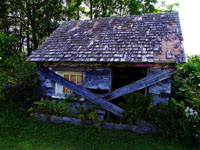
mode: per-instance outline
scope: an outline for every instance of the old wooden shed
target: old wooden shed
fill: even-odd
[[[179,17],[177,12],[170,13],[148,14],[120,17],[109,17],[90,20],[86,20],[68,21],[59,26],[50,36],[47,40],[40,45],[26,60],[37,62],[39,69],[39,74],[43,91],[43,95],[57,98],[61,98],[73,91],[88,100],[94,103],[100,104],[102,108],[118,116],[122,116],[123,110],[109,100],[115,99],[123,95],[139,90],[144,89],[145,94],[152,93],[156,93],[154,104],[161,102],[168,102],[168,96],[171,92],[171,87],[170,76],[176,72],[174,68],[175,63],[185,62],[187,57],[185,55],[182,42],[183,41],[181,29],[179,21]]]

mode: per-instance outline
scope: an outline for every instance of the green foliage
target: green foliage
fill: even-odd
[[[154,6],[157,2],[157,0],[140,0],[142,1],[134,0],[127,0],[128,8],[129,11],[131,15],[146,13],[153,13],[155,10],[155,6]]]
[[[163,135],[171,136],[175,137],[179,140],[185,142],[188,146],[189,147],[195,146],[200,140],[200,117],[197,112],[195,114],[195,110],[191,109],[194,112],[189,112],[189,115],[187,115],[188,111],[185,106],[184,102],[178,103],[173,97],[170,101],[170,105],[162,104],[153,110],[150,111],[151,115],[152,114],[151,118],[160,130]]]
[[[154,122],[164,135],[174,136],[178,139],[185,142],[190,147],[191,147],[200,142],[200,116],[198,115],[200,112],[200,89],[199,85],[200,81],[200,58],[197,56],[193,56],[189,58],[188,63],[182,64],[178,64],[177,67],[178,72],[173,76],[172,81],[172,92],[169,106],[162,104],[150,110],[151,115],[152,113],[151,120]]]
[[[124,109],[124,113],[123,122],[128,124],[132,125],[134,124],[136,120],[140,119],[144,119],[146,117],[148,110],[152,105],[153,97],[155,96],[149,97],[151,96],[146,96],[143,94],[139,92],[135,92],[137,93],[132,93],[128,95],[125,95],[123,96],[124,102],[119,105]]]
[[[89,0],[85,2],[86,6],[87,6],[90,8],[89,10],[86,14],[90,16],[90,19],[102,17],[119,16],[132,15],[146,13],[153,13],[155,10],[155,5],[157,2],[157,0],[139,0],[141,1],[135,0],[119,0],[115,1],[111,0]]]
[[[185,104],[190,107],[193,108],[199,112],[200,112],[200,57],[196,56],[189,57],[188,62],[189,63],[182,64],[178,64],[177,66],[177,70],[178,72],[173,76],[172,83],[172,97],[178,101],[178,102],[183,101],[184,101]]]
[[[35,106],[31,107],[29,110],[29,112],[33,112],[42,113],[49,115],[64,116],[74,117],[74,115],[70,106],[71,105],[69,105],[63,100],[52,100],[46,99],[44,100],[43,98],[39,101],[34,102]]]
[[[79,103],[80,102],[80,98],[81,98],[79,95],[73,92],[74,93],[68,94],[70,95],[65,96],[64,100],[66,101],[64,102],[78,102]]]
[[[129,131],[107,130],[105,129],[100,132],[96,128],[89,126],[76,126],[62,123],[58,124],[46,121],[46,122],[36,120],[32,118],[24,111],[7,106],[5,106],[0,103],[0,149],[5,150],[13,150],[11,149],[20,150],[58,150],[84,150],[82,149],[91,150],[117,150],[115,149],[124,150],[132,149],[145,150],[167,150],[171,149],[176,150],[186,150],[185,146],[173,139],[166,138],[158,136],[154,136],[148,135],[146,136],[138,134],[134,134]]]
[[[81,104],[75,107],[75,108],[77,112],[74,111],[73,113],[72,108],[69,103],[72,102],[77,102],[77,100],[72,100],[72,96],[68,96],[69,98],[57,100],[52,100],[46,99],[44,100],[43,98],[39,101],[34,102],[34,106],[28,109],[29,112],[43,113],[47,115],[55,115],[61,117],[67,116],[68,117],[74,117],[85,121],[90,120],[94,122],[98,125],[100,125],[100,121],[98,118],[97,109],[99,109],[99,106],[97,105],[91,105],[87,107],[85,106],[81,103],[78,104]],[[77,99],[76,97],[73,99]]]
[[[176,10],[174,9],[179,7],[179,3],[174,3],[166,5],[166,4],[165,0],[162,0],[161,3],[162,4],[158,4],[160,5],[156,8],[155,13],[167,12],[171,12],[175,11]]]
[[[1,8],[0,21],[0,32],[7,33],[7,34],[14,33],[16,34],[18,38],[17,43],[15,47],[18,51],[27,52],[29,56],[32,51],[36,49],[59,25],[61,23],[66,20],[77,20],[89,17],[91,19],[102,17],[119,16],[131,15],[147,13],[170,12],[178,5],[177,3],[168,5],[166,6],[163,0],[161,4],[157,10],[155,7],[158,2],[157,0],[101,0],[41,0],[18,0],[13,2],[12,0],[1,0],[0,4]]]
[[[6,103],[13,103],[17,105],[17,106],[21,106],[25,107],[39,94],[39,90],[37,74],[37,68],[35,63],[29,63],[25,61],[26,57],[21,53],[15,51],[14,46],[15,45],[17,40],[15,36],[14,35],[8,36],[10,35],[0,34],[0,45],[1,43],[0,52],[0,56],[2,57],[0,65],[0,101],[4,101]]]
[[[90,120],[97,124],[98,125],[100,125],[100,119],[99,121],[97,111],[99,108],[98,106],[93,104],[94,105],[91,105],[86,108],[86,107],[82,105],[76,108],[78,112],[78,118],[81,120],[85,120],[83,121]]]
[[[0,2],[3,12],[0,16],[0,31],[4,31],[3,32],[8,34],[13,33],[15,33],[19,39],[16,45],[14,46],[18,49],[17,50],[22,52],[25,50],[29,54],[34,50],[35,50],[45,37],[49,36],[51,32],[55,30],[58,26],[60,21],[63,20],[63,0],[50,0],[52,1],[46,0],[41,1],[39,0],[22,0],[16,1],[8,0],[4,0]]]
[[[0,46],[1,44],[0,51],[0,57],[2,58],[1,61],[1,68],[2,66],[2,61],[5,61],[7,56],[9,56],[14,55],[15,51],[15,49],[13,49],[13,46],[16,44],[17,40],[16,35],[12,34],[14,35],[8,35],[1,33],[0,34]]]

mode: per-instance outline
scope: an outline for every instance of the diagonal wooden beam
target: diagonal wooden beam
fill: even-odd
[[[100,98],[97,97],[99,96],[95,94],[86,89],[81,86],[75,84],[67,80],[61,76],[52,71],[47,68],[39,68],[39,72],[44,76],[45,76],[51,80],[54,81],[67,88],[70,90],[71,90],[79,95],[84,97],[93,103],[98,104],[104,109],[116,115],[116,116],[123,117],[123,112],[124,110],[108,101],[104,99]]]
[[[111,93],[106,94],[102,96],[99,99],[99,96],[84,88],[73,83],[58,75],[52,71],[47,68],[39,68],[40,73],[50,79],[73,91],[78,94],[84,97],[90,101],[96,104],[100,104],[101,107],[110,112],[120,117],[124,116],[123,115],[123,112],[124,110],[117,106],[113,104],[108,101],[121,96],[124,95],[128,94],[135,91],[140,90],[147,87],[152,85],[169,78],[169,77],[175,73],[176,73],[176,70],[162,70],[164,71],[160,73],[160,72],[141,79],[125,86],[115,90]]]
[[[102,99],[111,100],[124,95],[131,93],[135,91],[137,91],[150,86],[155,84],[166,79],[170,78],[171,76],[172,75],[177,72],[176,70],[172,69],[173,70],[169,69],[167,69],[153,75],[148,76],[136,81],[131,83],[127,85],[117,89],[110,93],[104,95],[99,98]]]

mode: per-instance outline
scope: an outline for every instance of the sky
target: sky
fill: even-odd
[[[179,3],[179,8],[176,8],[176,9],[179,13],[181,28],[182,28],[183,38],[184,39],[183,43],[186,54],[190,55],[194,55],[196,54],[200,55],[200,6],[200,0],[165,0],[166,2],[166,4],[171,4],[177,2]],[[158,0],[160,1],[162,0]]]

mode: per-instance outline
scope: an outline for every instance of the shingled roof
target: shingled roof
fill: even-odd
[[[157,63],[174,62],[178,60],[183,61],[185,60],[185,56],[182,41],[183,41],[181,29],[179,21],[179,17],[177,12],[173,12],[171,13],[149,14],[120,17],[111,17],[88,20],[68,21],[61,25],[51,34],[49,38],[38,47],[27,59],[27,61],[52,61],[59,62],[57,61],[68,62],[134,62],[136,63],[151,62]]]

